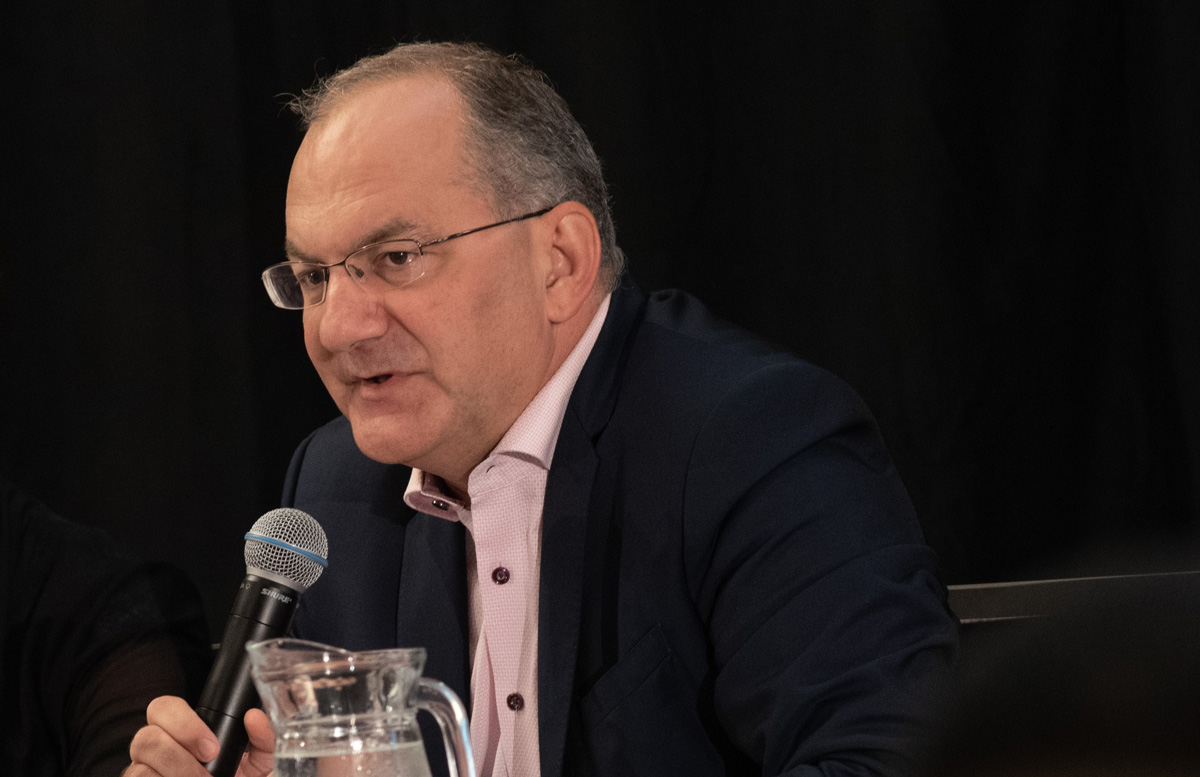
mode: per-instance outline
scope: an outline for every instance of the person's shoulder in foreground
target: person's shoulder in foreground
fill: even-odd
[[[117,775],[128,762],[128,745],[134,734],[145,722],[144,711],[151,698],[172,693],[194,699],[210,660],[207,630],[197,590],[179,571],[165,565],[142,562],[130,557],[106,534],[59,517],[46,506],[0,478],[0,547],[3,551],[3,581],[0,585],[0,697],[4,702],[0,722],[6,734],[0,738],[0,773],[28,775]]]
[[[929,724],[933,691],[947,678],[956,645],[956,626],[910,503],[867,409],[844,383],[816,366],[769,348],[748,333],[712,318],[697,300],[678,291],[645,295],[628,284],[614,294],[606,323],[571,397],[547,487],[542,587],[544,601],[579,586],[577,631],[542,635],[543,652],[551,641],[579,643],[572,686],[564,772],[731,774],[905,774],[912,748]],[[399,501],[408,470],[370,462],[357,451],[344,418],[311,436],[294,460],[287,493],[302,507],[331,513],[331,555],[344,537],[344,559],[375,555],[361,549],[366,525],[383,526],[387,511],[408,511]],[[347,638],[334,611],[360,596],[332,585],[310,595],[308,619],[321,639]],[[574,530],[556,530],[556,518],[581,505]],[[442,520],[416,514],[406,526],[441,525]],[[570,497],[581,471],[587,483],[581,503]],[[568,552],[576,531],[586,547],[582,557]]]

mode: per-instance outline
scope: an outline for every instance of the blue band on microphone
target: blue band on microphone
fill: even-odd
[[[268,544],[296,553],[317,563],[323,568],[327,568],[328,563],[326,559],[318,555],[288,543],[266,536],[252,532],[248,532],[244,535],[244,539],[251,539]]]

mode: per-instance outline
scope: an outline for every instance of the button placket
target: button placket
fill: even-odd
[[[490,680],[490,717],[498,726],[496,774],[515,774],[513,760],[517,751],[528,761],[527,743],[531,741],[536,752],[537,733],[536,656],[541,509],[546,479],[544,468],[529,460],[497,455],[471,473],[470,483],[474,561],[474,581],[472,597],[481,614],[478,639],[487,642]]]
[[[483,620],[493,662],[492,669],[496,703],[501,716],[501,748],[507,758],[511,758],[514,719],[510,716],[525,707],[525,697],[513,690],[519,687],[521,647],[527,627],[524,584],[516,577],[524,572],[520,567],[527,552],[519,514],[504,498],[494,501],[485,494],[474,506],[476,531],[477,571],[483,608],[489,615]],[[513,477],[512,469],[502,464],[489,472],[481,485],[493,483],[493,478]]]

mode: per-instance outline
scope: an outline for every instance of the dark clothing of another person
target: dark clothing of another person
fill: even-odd
[[[195,700],[210,661],[207,630],[197,590],[177,571],[165,565],[142,563],[129,558],[104,533],[69,522],[0,479],[0,564],[0,774],[39,777],[119,775],[129,763],[129,742],[145,721],[145,708],[152,698],[169,693]]]
[[[690,775],[907,775],[910,751],[929,723],[928,692],[947,677],[957,642],[957,628],[907,496],[866,408],[840,380],[712,318],[697,300],[675,291],[647,295],[628,285],[615,292],[603,329],[571,395],[549,473],[544,501],[539,616],[538,692],[541,775]],[[410,470],[369,461],[357,449],[344,417],[317,431],[297,450],[283,500],[314,515],[328,531],[331,566],[302,601],[296,622],[297,635],[354,649],[423,645],[429,652],[426,674],[445,682],[469,702],[468,625],[464,526],[410,509],[402,500]],[[426,738],[432,762],[441,748]]]

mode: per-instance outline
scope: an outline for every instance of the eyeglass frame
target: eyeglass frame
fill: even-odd
[[[490,224],[462,231],[440,238],[424,242],[411,238],[392,237],[361,246],[348,254],[339,262],[327,264],[302,261],[287,261],[274,264],[265,269],[261,276],[270,298],[277,307],[287,310],[302,310],[323,304],[326,300],[330,283],[330,272],[338,266],[343,266],[349,277],[357,283],[347,263],[351,258],[364,251],[389,243],[401,241],[414,244],[417,256],[425,256],[424,248],[442,244],[455,239],[493,228],[538,217],[547,213],[557,206],[550,206],[536,211]],[[268,276],[272,271],[282,267],[290,267],[295,265],[316,266],[324,271],[321,299],[311,304],[306,304],[299,308],[284,306],[273,292]],[[404,285],[423,277],[424,271],[420,274]],[[395,286],[392,288],[403,288],[403,286]]]

